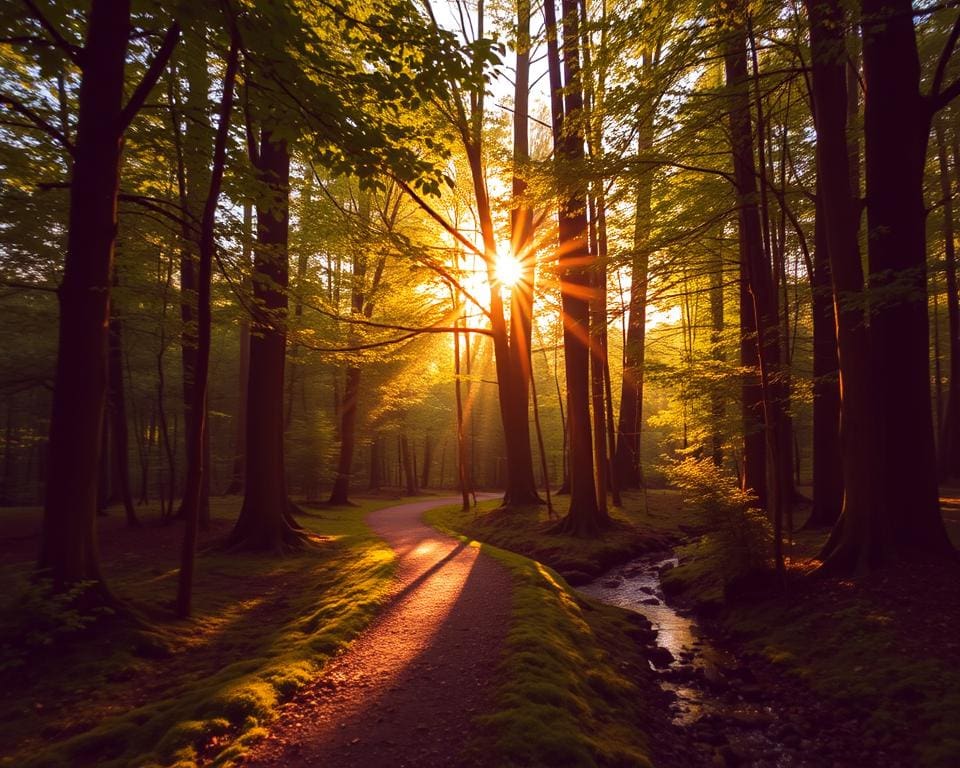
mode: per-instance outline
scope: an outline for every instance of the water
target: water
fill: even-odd
[[[674,660],[665,665],[666,657],[650,664],[661,673],[663,687],[673,691],[677,698],[674,721],[679,725],[687,725],[717,710],[718,705],[708,693],[712,687],[722,686],[737,666],[733,656],[712,646],[703,636],[696,621],[666,603],[660,581],[660,571],[677,566],[677,557],[648,556],[629,562],[610,571],[601,578],[581,587],[580,591],[600,601],[640,613],[646,617],[657,632],[657,645],[669,651]]]
[[[742,668],[731,654],[711,644],[695,620],[666,603],[660,579],[661,571],[677,566],[677,557],[665,557],[661,554],[642,557],[615,568],[600,578],[579,588],[581,592],[603,602],[638,612],[646,617],[657,632],[656,644],[670,653],[655,658],[650,665],[659,673],[661,686],[675,694],[672,714],[675,725],[691,729],[695,740],[704,739],[703,748],[710,754],[713,750],[711,733],[724,731],[723,743],[735,744],[739,753],[748,757],[742,764],[747,765],[783,767],[805,765],[767,735],[776,716],[771,708],[748,700],[739,692],[750,672]]]

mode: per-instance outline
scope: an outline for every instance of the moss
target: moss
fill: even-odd
[[[500,508],[498,500],[482,502],[476,510],[465,511],[455,506],[442,511],[442,516],[447,526],[474,539],[533,558],[550,566],[574,583],[581,583],[620,563],[645,552],[668,549],[677,539],[680,531],[696,524],[696,516],[682,506],[679,495],[667,490],[652,490],[645,493],[624,493],[624,507],[612,509],[613,527],[598,539],[586,539],[547,533],[552,523],[544,506]],[[554,500],[557,516],[566,515],[570,497],[559,497]]]
[[[803,595],[791,601],[772,600],[728,606],[724,623],[741,636],[747,647],[782,667],[785,673],[799,677],[814,690],[855,714],[869,734],[879,738],[895,729],[909,727],[918,765],[934,768],[960,765],[960,674],[932,656],[906,653],[896,632],[898,628],[867,599],[853,594],[841,601],[820,598],[822,593],[806,600]]]
[[[496,766],[612,766],[650,766],[648,738],[640,725],[656,717],[656,706],[643,691],[657,689],[638,646],[629,636],[639,620],[634,614],[594,603],[579,596],[556,571],[532,559],[483,543],[482,550],[505,565],[514,577],[512,618],[499,668],[493,711],[479,717],[480,735],[471,748]],[[455,535],[465,516],[454,507],[428,512],[427,521]]]
[[[199,557],[195,618],[188,622],[172,622],[155,606],[170,599],[175,581],[176,567],[159,567],[154,560],[132,559],[111,580],[118,593],[155,617],[156,628],[146,633],[137,630],[89,640],[61,658],[51,658],[43,674],[32,680],[25,699],[0,705],[0,717],[6,724],[5,743],[20,742],[22,751],[4,752],[0,766],[45,766],[93,764],[107,768],[126,766],[194,766],[199,761],[230,766],[264,733],[263,726],[277,715],[277,706],[318,674],[324,662],[350,642],[372,619],[388,593],[393,567],[393,551],[371,533],[362,520],[368,511],[397,502],[382,498],[349,508],[325,508],[321,515],[305,515],[300,522],[327,541],[320,546],[285,558],[211,551]],[[91,724],[69,738],[36,740],[34,701],[59,701],[67,694],[82,700],[83,690],[100,694],[101,707],[109,707],[109,690],[140,699],[135,688],[149,675],[155,676],[149,701],[112,716],[91,710]],[[234,518],[238,501],[213,500],[211,504],[215,519]],[[223,668],[221,658],[237,659]],[[159,655],[172,657],[161,662],[153,661]]]

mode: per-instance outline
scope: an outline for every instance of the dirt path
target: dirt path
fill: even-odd
[[[249,755],[245,766],[325,766],[374,768],[378,766],[466,766],[462,751],[473,732],[472,719],[488,705],[494,675],[509,621],[512,582],[507,571],[495,561],[419,522],[424,511],[459,499],[438,499],[381,509],[366,518],[372,529],[392,546],[398,557],[395,592],[383,614],[345,653],[328,664],[320,678],[289,702],[267,738]]]

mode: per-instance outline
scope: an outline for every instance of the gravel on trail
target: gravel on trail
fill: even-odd
[[[512,581],[507,569],[477,549],[436,531],[419,520],[426,510],[458,499],[437,499],[384,508],[368,515],[367,522],[396,551],[397,568],[393,593],[380,616],[340,655],[328,662],[317,679],[287,703],[265,739],[254,748],[243,764],[250,766],[323,766],[375,768],[379,766],[471,766],[463,750],[475,732],[474,717],[490,708],[495,673],[510,620]]]

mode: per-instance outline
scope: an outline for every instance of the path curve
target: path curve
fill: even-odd
[[[459,496],[393,506],[373,512],[366,519],[371,528],[389,543],[398,557],[393,593],[384,611],[343,654],[328,662],[319,678],[283,707],[280,718],[244,762],[249,766],[316,766],[369,768],[415,766],[467,766],[461,750],[474,733],[473,718],[489,707],[493,678],[510,618],[512,578],[504,567],[477,549],[435,531],[419,520],[426,510],[459,501]]]

